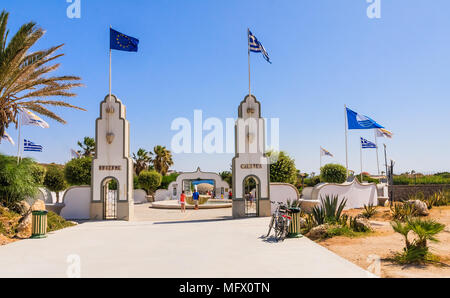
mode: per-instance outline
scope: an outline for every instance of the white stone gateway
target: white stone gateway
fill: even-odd
[[[244,100],[240,103],[238,110],[238,118],[235,125],[235,156],[232,161],[233,197],[233,218],[240,218],[250,216],[259,216],[263,217],[271,215],[270,190],[270,176],[269,159],[265,154],[265,122],[261,115],[261,105],[253,95],[247,95]]]
[[[96,150],[92,165],[92,194],[90,210],[90,218],[99,220],[110,219],[132,220],[134,212],[133,193],[133,162],[130,156],[129,128],[129,124],[126,118],[126,111],[125,107],[119,99],[113,95],[107,95],[100,105],[100,116],[96,121]]]
[[[190,184],[192,181],[211,180],[215,181],[213,185],[216,199],[228,199],[228,193],[230,188],[227,182],[222,180],[221,176],[219,174],[210,172],[202,172],[198,167],[196,172],[186,172],[182,173],[177,177],[176,181],[171,182],[168,186],[167,192],[164,192],[163,197],[174,200],[178,200],[182,191],[185,190],[186,194],[190,195]],[[155,199],[156,202],[162,199]],[[157,197],[161,194],[156,194]]]

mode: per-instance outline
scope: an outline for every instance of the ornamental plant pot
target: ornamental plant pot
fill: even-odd
[[[61,211],[65,206],[65,203],[56,203],[54,204],[46,204],[45,207],[47,211],[50,211],[56,213],[58,215],[60,215]]]

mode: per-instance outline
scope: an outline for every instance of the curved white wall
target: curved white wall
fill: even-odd
[[[171,200],[172,198],[171,193],[172,192],[166,189],[158,189],[155,193],[154,198],[155,196],[155,202],[160,201]]]
[[[270,183],[270,200],[272,201],[285,203],[286,204],[288,200],[293,201],[298,199],[299,197],[299,193],[296,187],[293,185],[285,183]],[[271,213],[274,213],[276,208],[276,204],[271,204]]]
[[[66,190],[63,198],[63,202],[65,206],[61,211],[61,216],[66,219],[75,220],[85,220],[90,219],[91,190],[91,186],[75,186],[77,187],[72,187]]]
[[[372,204],[377,205],[378,203],[377,188],[376,184],[372,183],[367,183],[361,184],[355,179],[353,182],[341,184],[336,184],[326,183],[320,184],[314,187],[311,198],[313,200],[320,200],[328,195],[333,196],[337,195],[339,199],[339,203],[344,197],[347,201],[345,209],[362,208],[366,205]]]
[[[139,189],[134,189],[133,193],[134,201],[135,204],[141,204],[147,202],[146,194],[147,196],[147,194],[145,190]]]

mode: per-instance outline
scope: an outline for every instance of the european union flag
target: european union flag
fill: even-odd
[[[138,48],[139,40],[135,38],[121,33],[111,28],[110,29],[110,49],[113,49],[122,51],[137,52]]]

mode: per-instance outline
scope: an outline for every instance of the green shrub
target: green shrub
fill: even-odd
[[[316,176],[309,178],[305,178],[304,181],[304,185],[307,186],[311,187],[316,185],[320,183],[320,176]]]
[[[46,170],[44,167],[37,164],[31,166],[31,173],[37,185],[43,185],[44,180],[45,176]]]
[[[66,164],[64,170],[65,178],[67,182],[71,185],[91,185],[91,177],[92,157],[83,157],[81,158],[77,158],[73,159]]]
[[[50,232],[58,230],[75,225],[74,223],[67,221],[63,218],[55,213],[51,211],[49,211],[47,215],[47,231]]]
[[[270,182],[277,182],[295,184],[297,177],[297,170],[295,165],[295,161],[283,151],[277,152],[270,151],[265,154],[269,157],[274,157],[278,154],[278,159],[270,164]]]
[[[158,187],[161,189],[167,189],[170,183],[176,180],[179,175],[178,173],[173,173],[169,175],[167,175],[162,177],[161,185]]]
[[[320,180],[321,182],[336,183],[342,183],[346,181],[346,168],[343,166],[339,164],[327,164],[321,168]]]
[[[139,184],[142,188],[146,190],[149,195],[152,195],[160,185],[162,180],[162,175],[155,171],[146,171],[144,170],[139,174],[138,179]]]
[[[22,159],[18,165],[17,162],[17,158],[0,154],[0,204],[8,208],[13,211],[20,212],[19,202],[29,197],[34,197],[38,191],[38,186],[36,179],[33,175],[32,169],[36,164],[32,159],[26,158]]]
[[[58,203],[59,201],[59,192],[64,190],[67,188],[67,184],[65,180],[64,174],[64,170],[56,166],[51,166],[47,168],[46,174],[44,180],[44,186],[51,191],[56,193],[57,201]]]
[[[133,178],[133,188],[136,189],[141,189],[141,186],[139,184],[139,180],[137,175],[134,175]]]

